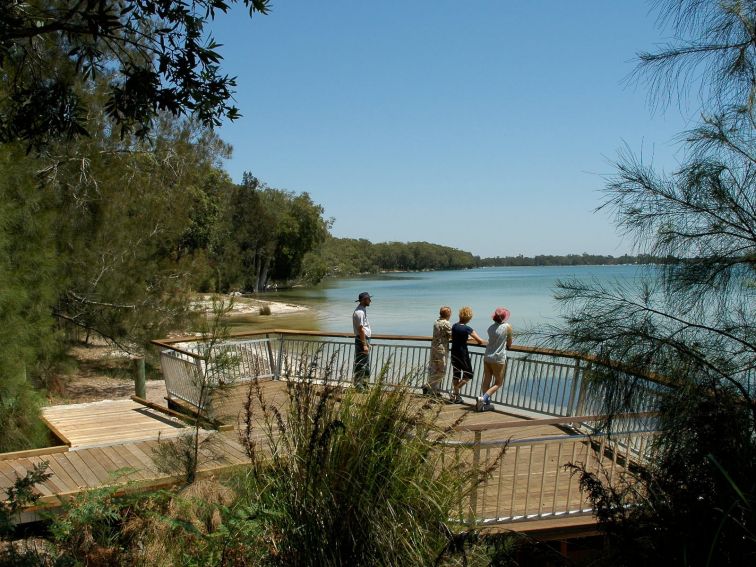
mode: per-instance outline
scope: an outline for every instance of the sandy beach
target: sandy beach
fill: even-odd
[[[249,316],[250,315],[274,315],[285,314],[308,311],[310,308],[300,305],[240,296],[226,295],[214,295],[206,294],[200,296],[197,300],[192,303],[192,307],[197,310],[209,313],[213,312],[213,300],[221,300],[227,305],[232,301],[232,306],[228,313],[231,317],[239,315]],[[266,308],[270,310],[266,314]]]
[[[74,369],[68,374],[61,373],[52,382],[48,390],[48,404],[81,403],[109,399],[124,399],[134,394],[134,364],[132,356],[97,336],[92,336],[87,343],[76,344],[70,348],[69,355],[74,364]],[[227,316],[230,320],[249,321],[273,321],[277,315],[287,315],[311,311],[308,307],[289,303],[240,296],[201,294],[191,303],[194,310],[210,314],[213,310],[213,300],[221,300],[227,305],[232,301],[232,306]],[[162,380],[148,379],[146,386],[148,400],[159,403],[163,401],[165,388]]]

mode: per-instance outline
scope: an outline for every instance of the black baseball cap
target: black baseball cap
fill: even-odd
[[[371,299],[372,297],[369,293],[365,291],[360,293],[357,300],[354,301],[359,302],[360,302],[364,299],[369,298]]]

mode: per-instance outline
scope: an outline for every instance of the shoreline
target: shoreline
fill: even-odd
[[[213,304],[214,298],[221,300],[226,306],[229,302],[233,302],[230,308],[226,314],[227,317],[248,316],[252,316],[256,315],[263,316],[286,314],[311,311],[309,307],[303,305],[277,301],[259,299],[227,294],[202,294],[196,299],[192,301],[192,308],[205,314],[209,314],[213,312]]]

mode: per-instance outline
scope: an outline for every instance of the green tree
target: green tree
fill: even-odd
[[[222,239],[218,247],[218,267],[223,273],[221,289],[241,288],[257,292],[265,290],[270,279],[287,282],[302,277],[305,256],[323,242],[328,233],[329,221],[322,218],[323,208],[312,201],[307,193],[297,194],[269,187],[250,174],[245,173],[241,184],[233,189],[224,205],[222,228]]]
[[[57,321],[66,320],[90,332],[96,332],[131,351],[142,353],[147,340],[179,326],[188,314],[188,288],[192,273],[204,259],[180,248],[190,226],[193,198],[217,176],[216,164],[228,148],[208,130],[190,121],[161,120],[157,122],[149,142],[117,135],[105,113],[97,113],[96,99],[87,126],[92,136],[69,143],[50,143],[44,152],[29,155],[19,143],[0,146],[0,252],[0,327],[4,345],[0,370],[0,420],[3,432],[0,448],[10,450],[46,442],[46,431],[38,419],[39,395],[34,387],[45,387],[66,346],[63,334],[57,331]]]
[[[139,140],[125,141],[108,129],[109,120],[102,121],[102,130],[76,145],[61,145],[61,153],[55,156],[43,179],[47,190],[59,196],[55,222],[57,254],[65,261],[65,275],[54,312],[88,331],[96,332],[130,350],[140,351],[148,340],[180,325],[187,314],[187,292],[190,279],[191,257],[179,253],[180,244],[190,226],[193,198],[215,174],[215,163],[228,149],[212,132],[189,121],[165,120],[157,122],[149,145]]]
[[[303,263],[305,255],[320,245],[325,240],[330,223],[323,219],[323,208],[313,202],[307,192],[297,195],[285,194],[285,211],[279,222],[276,234],[276,246],[273,269],[271,275],[273,279],[280,281],[286,281],[298,278],[302,275]]]
[[[338,276],[396,270],[409,271],[471,268],[477,264],[477,259],[471,253],[440,245],[423,242],[411,242],[407,243],[393,242],[374,244],[364,239],[342,239],[330,237],[325,239],[318,251],[324,265],[328,267],[327,275]]]
[[[125,132],[133,130],[143,136],[161,111],[175,115],[192,114],[206,126],[219,125],[222,118],[238,118],[238,109],[229,103],[236,81],[221,72],[219,46],[205,31],[205,23],[220,12],[226,12],[236,0],[190,0],[186,2],[171,0],[92,0],[88,1],[36,0],[32,1],[8,0],[0,4],[0,71],[4,80],[0,89],[0,142],[24,140],[38,147],[59,138],[69,139],[86,133],[87,98],[83,83],[102,77],[109,79],[104,105],[110,119]],[[243,0],[250,12],[268,13],[270,0]]]
[[[220,273],[219,280],[220,290],[239,289],[247,289],[258,292],[260,280],[267,278],[267,274],[275,248],[274,237],[277,211],[267,205],[262,194],[264,186],[257,178],[245,172],[241,184],[232,188],[224,202],[216,256],[216,266]]]
[[[664,386],[658,387],[660,432],[648,465],[637,473],[627,487],[608,490],[595,476],[583,470],[582,483],[590,489],[612,543],[609,564],[749,564],[756,555],[756,484],[756,414],[754,372],[756,365],[756,318],[753,281],[756,264],[756,151],[752,92],[756,83],[756,2],[703,3],[693,0],[669,2],[664,13],[681,40],[657,53],[641,55],[641,70],[652,70],[652,88],[668,87],[681,76],[703,78],[699,91],[708,110],[700,126],[685,135],[687,157],[681,167],[670,175],[661,174],[628,152],[622,153],[607,187],[605,203],[642,252],[666,259],[639,289],[570,281],[560,282],[558,297],[566,305],[566,326],[552,335],[568,348],[615,360],[666,377]],[[608,370],[593,375],[593,384],[604,394],[608,412],[635,411],[644,396],[639,383]]]
[[[38,181],[33,172],[33,165],[40,165],[33,159],[31,165],[22,148],[10,145],[0,146],[0,262],[0,341],[3,345],[0,353],[0,452],[16,450],[32,445],[42,444],[47,440],[45,428],[37,418],[40,396],[32,387],[44,373],[45,369],[56,356],[56,332],[49,310],[57,298],[57,286],[62,268],[60,261],[54,252],[55,232],[54,228],[55,200],[51,194],[40,190]]]
[[[216,168],[208,169],[207,175],[200,185],[192,185],[186,188],[189,193],[188,225],[177,243],[176,260],[189,268],[191,288],[202,292],[219,291],[221,287],[218,267],[213,264],[222,249],[227,235],[223,227],[223,218],[224,204],[233,190],[234,185],[229,176],[225,171]]]

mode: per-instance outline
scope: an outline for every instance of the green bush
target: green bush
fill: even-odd
[[[288,408],[283,415],[278,409],[267,404],[258,388],[255,400],[254,387],[247,405],[246,430],[242,439],[254,464],[237,478],[241,509],[247,512],[247,520],[257,526],[257,545],[265,550],[265,562],[274,565],[432,565],[448,546],[453,530],[448,526],[451,513],[461,508],[473,485],[476,474],[469,466],[441,462],[442,452],[435,442],[445,436],[435,425],[440,406],[432,401],[420,405],[407,387],[378,384],[363,393],[331,385],[318,385],[312,380],[288,383]],[[264,423],[265,441],[259,441],[254,423]]]

